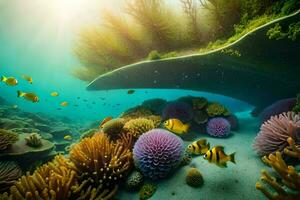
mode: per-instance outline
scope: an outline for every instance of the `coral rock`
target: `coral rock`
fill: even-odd
[[[18,139],[18,135],[15,133],[14,132],[2,129],[0,129],[0,151],[7,149],[7,147],[11,145],[17,141]]]
[[[213,118],[208,121],[207,128],[207,133],[212,136],[217,137],[226,137],[230,134],[231,128],[231,126],[227,119],[220,117],[216,117],[218,118]]]
[[[199,187],[203,185],[204,181],[201,173],[197,169],[192,167],[193,168],[190,168],[187,172],[186,179],[186,183],[190,186],[195,187]]]
[[[136,118],[138,119],[133,119],[127,122],[123,127],[125,131],[130,133],[131,134],[136,138],[137,138],[144,133],[155,128],[155,126],[152,120],[141,118]]]
[[[153,196],[154,193],[156,192],[157,186],[153,184],[148,183],[144,185],[143,186],[139,192],[139,198],[140,200],[144,200],[148,199]]]

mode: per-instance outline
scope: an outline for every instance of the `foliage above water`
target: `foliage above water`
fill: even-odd
[[[289,25],[288,30],[285,31],[278,23],[272,28],[268,30],[267,35],[269,39],[273,39],[278,40],[286,38],[291,39],[293,41],[295,41],[300,34],[300,22],[296,22],[298,23],[293,23]]]
[[[200,48],[200,53],[209,51],[231,43],[237,40],[250,31],[278,17],[289,14],[300,8],[300,4],[298,0],[177,0],[176,5],[169,4],[164,0],[128,0],[122,8],[122,12],[116,13],[110,10],[102,10],[101,15],[102,22],[99,25],[85,28],[81,33],[78,42],[74,49],[75,54],[81,63],[82,67],[79,71],[74,72],[75,76],[82,80],[89,81],[99,75],[125,65],[147,59],[152,60],[162,59],[197,52]],[[299,34],[299,24],[297,23],[289,28],[287,37],[294,41]],[[281,37],[281,31],[279,27],[274,27],[275,29],[270,32],[271,37]],[[178,9],[173,7],[177,5]]]

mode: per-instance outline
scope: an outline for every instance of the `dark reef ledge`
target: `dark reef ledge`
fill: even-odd
[[[294,95],[300,91],[300,39],[293,41],[289,39],[273,40],[269,39],[265,33],[277,23],[278,23],[284,28],[292,23],[300,21],[300,11],[293,14],[273,21],[250,32],[235,42],[221,49],[216,50],[203,54],[196,54],[185,56],[154,61],[145,61],[126,66],[100,76],[87,86],[87,90],[101,90],[135,88],[185,89],[212,92],[228,96],[242,100],[261,108],[279,99],[296,96]],[[237,52],[242,55],[231,55],[232,52]]]

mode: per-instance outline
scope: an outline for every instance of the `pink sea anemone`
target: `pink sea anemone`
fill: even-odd
[[[286,112],[288,113],[283,113],[272,117],[261,126],[260,131],[256,137],[253,146],[253,148],[257,151],[258,155],[262,156],[270,154],[276,151],[282,151],[288,145],[287,140],[288,137],[292,137],[298,145],[300,142],[300,115],[296,114],[293,112]]]

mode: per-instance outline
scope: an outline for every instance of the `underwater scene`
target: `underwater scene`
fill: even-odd
[[[212,200],[300,200],[300,0],[86,0],[0,0],[0,200]]]

